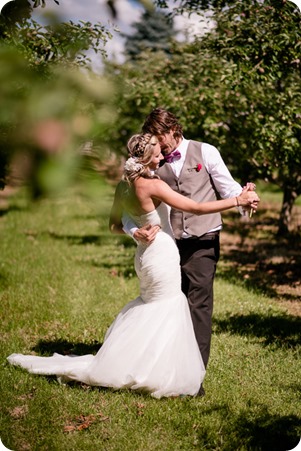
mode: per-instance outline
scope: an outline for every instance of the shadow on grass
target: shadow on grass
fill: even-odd
[[[289,258],[286,245],[280,250],[273,244],[261,241],[260,244],[251,251],[245,248],[231,250],[224,254],[219,264],[217,276],[231,283],[239,283],[252,291],[263,293],[270,297],[280,297],[277,288],[281,287],[296,287],[300,285],[301,275],[301,251],[299,256],[291,257],[289,261],[283,262],[283,258]],[[291,301],[300,299],[300,297],[291,293],[281,293],[281,298],[286,299]],[[268,261],[272,258],[281,260],[278,262]],[[224,259],[226,264],[222,264]]]
[[[58,234],[54,232],[46,232],[50,237],[56,240],[60,240],[66,242],[71,245],[88,245],[90,244],[100,246],[113,245],[115,250],[119,250],[119,253],[112,256],[112,252],[110,248],[107,248],[110,250],[104,250],[99,258],[92,257],[83,259],[83,263],[88,263],[97,268],[104,268],[110,270],[112,276],[122,276],[126,278],[130,278],[135,274],[134,261],[134,249],[136,245],[133,239],[125,235],[100,234],[98,235],[83,235],[85,236],[74,235]],[[130,255],[124,250],[131,249]]]
[[[57,240],[65,241],[72,245],[82,245],[91,244],[100,245],[112,243],[113,240],[116,245],[121,245],[126,248],[135,247],[136,245],[133,239],[125,235],[113,235],[109,234],[85,235],[82,236],[78,235],[72,235],[60,234],[53,232],[47,232],[50,237]]]
[[[0,273],[0,289],[5,289],[9,286],[9,282],[8,281],[9,277],[4,273]]]
[[[242,413],[235,421],[235,427],[237,436],[235,445],[235,439],[233,449],[241,449],[242,445],[248,444],[247,445],[246,449],[250,450],[271,451],[285,451],[290,450],[296,447],[300,439],[300,418],[294,415],[283,416],[277,415],[272,415],[267,412],[262,411],[258,415],[257,411],[255,418],[252,418],[252,413],[246,412]]]
[[[290,316],[284,314],[269,316],[264,316],[261,314],[252,313],[247,315],[236,315],[230,316],[226,319],[213,318],[213,325],[214,331],[216,334],[227,332],[231,334],[256,337],[265,345],[273,345],[282,348],[288,347],[293,348],[300,345],[301,318]]]
[[[0,217],[4,216],[12,212],[17,211],[26,211],[28,208],[25,206],[11,205],[6,208],[0,208]]]
[[[64,235],[66,234],[61,235],[53,232],[49,232],[49,236],[57,240],[65,241],[72,245],[82,245],[91,244],[102,245],[101,240],[102,242],[100,235],[86,235],[82,236],[74,235]]]
[[[202,415],[210,417],[213,414],[218,414],[220,418],[220,425],[217,439],[216,430],[200,426],[198,435],[199,437],[199,449],[220,449],[224,451],[244,450],[253,451],[287,451],[296,447],[300,439],[301,434],[300,425],[300,418],[295,415],[274,415],[269,412],[266,406],[255,403],[250,401],[245,409],[241,410],[238,414],[234,414],[230,405],[218,405],[203,409]]]
[[[251,222],[242,222],[233,216],[228,215],[228,222],[224,225],[223,230],[228,234],[233,235],[233,242],[231,242],[231,238],[225,237],[222,246],[222,256],[218,268],[217,276],[227,280],[232,283],[238,283],[238,279],[241,280],[243,285],[252,290],[264,293],[271,297],[280,296],[277,292],[277,288],[282,287],[284,292],[286,287],[299,287],[301,278],[301,237],[298,233],[283,237],[276,236],[276,229],[277,225],[275,218],[267,217],[269,211],[263,211],[257,215],[257,219]],[[288,289],[286,293],[281,293],[282,299],[291,300],[298,300],[300,296],[290,293]]]
[[[95,244],[99,245],[103,244],[112,243],[112,241],[117,242],[117,244],[123,245],[125,247],[135,247],[136,245],[133,239],[125,235],[113,235],[109,234],[89,235],[69,235],[61,234],[53,232],[47,232],[50,237],[56,240],[66,241],[70,244],[84,245],[87,244]]]
[[[268,407],[255,401],[246,399],[245,407],[235,412],[235,404],[232,409],[231,401],[224,403],[218,403],[207,406],[203,406],[200,420],[196,426],[196,431],[198,439],[198,449],[232,451],[240,450],[249,451],[287,451],[296,447],[300,439],[301,434],[300,417],[296,415],[285,415],[273,414],[269,412]],[[190,402],[189,398],[185,398],[182,402],[186,402],[190,404],[189,408],[192,416],[199,415],[199,404]],[[212,420],[218,422],[218,429],[210,426]]]
[[[59,339],[54,341],[42,340],[39,341],[36,346],[32,347],[32,350],[36,352],[42,356],[47,356],[52,355],[56,353],[64,355],[74,354],[77,355],[96,354],[99,349],[101,348],[102,344],[96,341],[91,342],[93,343],[71,342],[66,340]]]

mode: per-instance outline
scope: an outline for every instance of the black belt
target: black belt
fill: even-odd
[[[209,232],[201,236],[194,236],[186,238],[181,238],[181,241],[192,240],[200,241],[205,240],[213,240],[220,235],[220,231],[212,231],[214,232]]]

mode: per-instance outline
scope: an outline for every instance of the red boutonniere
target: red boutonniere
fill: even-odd
[[[202,168],[202,164],[198,163],[197,165],[192,168],[188,168],[188,171],[191,172],[193,171],[200,172]]]

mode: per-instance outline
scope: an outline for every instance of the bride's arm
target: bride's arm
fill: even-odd
[[[149,192],[151,197],[158,199],[178,210],[192,213],[198,215],[214,213],[224,211],[239,206],[250,207],[256,210],[260,199],[254,191],[248,191],[248,189],[243,189],[242,193],[238,196],[226,199],[200,203],[198,203],[189,198],[182,195],[172,190],[166,183],[161,180],[155,179],[149,185]]]

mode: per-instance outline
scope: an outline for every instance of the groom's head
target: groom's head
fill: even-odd
[[[142,129],[143,133],[150,133],[153,135],[157,136],[161,149],[164,154],[168,154],[175,150],[182,139],[183,131],[182,127],[179,122],[176,116],[172,113],[162,108],[156,108],[148,115],[143,125]]]

